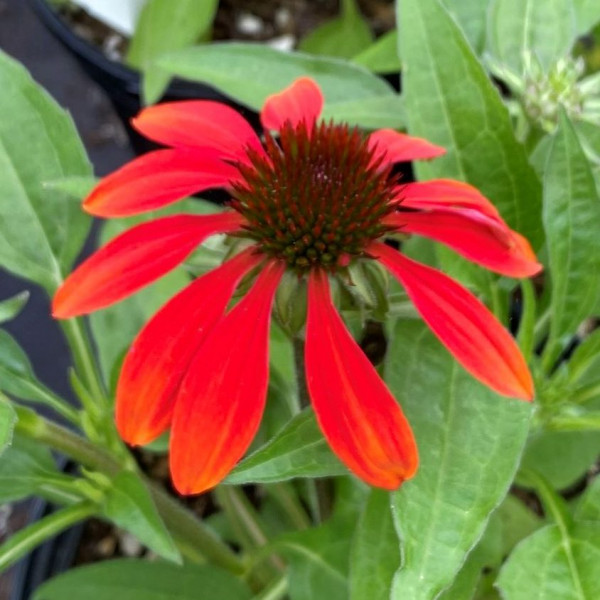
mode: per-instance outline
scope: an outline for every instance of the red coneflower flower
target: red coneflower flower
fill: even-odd
[[[445,152],[427,141],[385,129],[366,135],[345,125],[317,122],[324,102],[319,87],[305,77],[267,100],[260,115],[265,131],[264,145],[241,115],[225,105],[208,101],[192,101],[160,105],[143,110],[133,123],[142,134],[169,147],[138,158],[103,180],[83,203],[91,214],[116,218],[155,209],[207,188],[224,187],[233,197],[226,212],[209,216],[182,215],[160,218],[134,227],[110,242],[73,272],[54,297],[53,312],[58,319],[88,313],[122,299],[179,265],[208,235],[224,233],[247,239],[245,249],[219,267],[196,280],[165,305],[140,332],[126,356],[117,389],[116,422],[123,439],[132,444],[146,444],[171,427],[170,461],[174,484],[181,493],[198,493],[217,485],[245,453],[259,426],[267,395],[269,326],[275,292],[286,269],[308,280],[308,313],[306,325],[306,379],[318,422],[335,453],[358,476],[373,485],[393,490],[415,473],[418,460],[413,434],[396,401],[349,333],[332,302],[328,278],[344,272],[351,261],[379,260],[400,282],[431,329],[470,373],[501,394],[530,400],[534,394],[531,376],[515,341],[476,297],[441,272],[413,261],[380,240],[393,232],[423,235],[439,241],[469,259],[496,272],[513,277],[528,277],[541,270],[527,241],[509,228],[489,201],[469,185],[447,179],[399,186],[391,171],[395,162],[433,158]],[[241,279],[258,271],[252,287],[233,308],[227,308]]]

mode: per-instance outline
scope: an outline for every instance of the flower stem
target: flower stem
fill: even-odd
[[[294,361],[296,376],[298,395],[300,405],[300,409],[302,409],[309,405],[310,401],[305,372],[305,341],[299,337],[295,336],[293,339],[293,347]]]
[[[288,590],[288,582],[286,577],[283,576],[273,582],[270,586],[266,588],[258,595],[254,597],[254,600],[281,600],[287,596]]]
[[[223,485],[216,488],[214,492],[220,505],[228,516],[231,523],[237,531],[240,544],[245,548],[249,550],[265,546],[269,541],[262,523],[258,514],[242,490],[232,486],[227,486]],[[274,556],[270,560],[273,567],[278,571],[283,571],[285,568],[284,562],[278,557]],[[264,572],[263,577],[269,575]]]
[[[182,550],[191,560],[195,558],[189,554],[190,547],[203,555],[207,560],[236,574],[243,574],[245,566],[242,560],[206,526],[183,506],[154,484],[146,481],[158,510],[167,526],[181,542]],[[87,467],[101,472],[112,478],[125,467],[109,453],[80,436],[73,433],[67,429],[47,420],[28,409],[15,407],[19,418],[15,428],[18,433],[42,443],[60,452]]]
[[[0,547],[0,571],[6,569],[46,540],[56,535],[81,521],[90,517],[96,512],[96,508],[92,502],[84,501],[61,509],[24,528],[13,535]]]
[[[294,359],[300,408],[304,408],[310,405],[310,397],[306,381],[305,368],[305,341],[299,337],[294,337],[293,342]],[[326,490],[321,479],[317,481],[308,478],[305,482],[307,496],[313,519],[317,523],[321,522],[327,512],[327,508],[330,504],[326,496]]]
[[[534,333],[536,313],[536,304],[535,291],[531,280],[524,279],[520,282],[522,294],[522,303],[521,318],[519,326],[517,338],[525,359],[529,363],[533,355],[534,345]]]
[[[81,320],[75,319],[69,319],[61,322],[62,328],[70,346],[77,371],[79,372],[91,394],[100,402],[106,403],[107,399],[104,385],[100,377],[93,351],[88,339]]]
[[[40,385],[35,388],[36,393],[35,402],[47,406],[70,423],[78,427],[80,426],[80,416],[78,411],[70,405],[63,399],[52,392],[51,390]],[[20,402],[17,398],[16,402]]]
[[[272,498],[284,512],[288,518],[290,523],[298,530],[303,530],[310,527],[311,523],[303,507],[296,496],[293,489],[289,484],[283,483],[277,483],[264,486]]]

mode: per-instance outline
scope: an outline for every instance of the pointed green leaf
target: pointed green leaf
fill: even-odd
[[[395,95],[376,96],[354,100],[342,101],[325,105],[322,117],[325,120],[331,119],[336,122],[347,123],[369,129],[389,128],[402,129],[406,127],[406,118],[401,96]]]
[[[0,329],[0,389],[6,393],[21,399],[47,404],[53,402],[54,394],[43,384],[37,379],[27,356],[13,337],[5,331]]]
[[[349,472],[331,451],[316,422],[312,409],[308,408],[294,418],[273,438],[262,447],[239,463],[226,480],[230,484],[261,483],[270,483],[298,477],[322,477],[346,474]]]
[[[131,65],[143,71],[143,85],[144,99],[146,103],[157,102],[169,83],[170,75],[154,65],[154,59],[167,52],[190,46],[210,30],[217,8],[218,0],[205,0],[201,2],[194,0],[151,0],[144,5],[139,18],[129,48],[126,60]]]
[[[528,432],[531,407],[526,403],[501,397],[477,382],[460,367],[451,356],[421,323],[400,321],[394,330],[388,352],[385,370],[387,383],[402,406],[415,433],[419,449],[420,465],[416,476],[393,494],[393,510],[405,562],[395,577],[394,588],[397,598],[433,599],[451,583],[468,553],[481,537],[490,514],[500,503],[512,482]]]
[[[24,68],[4,54],[0,52],[0,114],[5,116],[0,122],[0,246],[0,265],[20,276],[36,282],[52,292],[62,280],[62,275],[70,269],[86,237],[91,220],[81,209],[61,192],[44,189],[41,182],[72,176],[90,176],[90,167],[83,147],[69,115],[54,102],[31,78]]]
[[[485,44],[487,19],[489,7],[491,0],[443,0],[443,3],[462,29],[465,36],[477,54],[481,54]]]
[[[367,68],[376,73],[394,73],[400,71],[401,65],[398,55],[398,35],[397,30],[392,30],[382,36],[361,52],[352,57],[352,61]]]
[[[393,577],[401,562],[400,551],[392,517],[390,494],[382,490],[372,489],[358,523],[352,542],[350,562],[350,600],[389,600]]]
[[[600,4],[595,0],[574,0],[575,14],[576,12],[577,32],[579,35],[587,33],[600,21]]]
[[[27,439],[15,434],[11,444],[0,457],[0,504],[7,502],[14,502],[35,494],[42,495],[45,486],[56,483],[60,484],[71,483],[71,478],[58,471],[53,458],[48,449]]]
[[[0,393],[0,456],[11,442],[13,435],[14,425],[16,421],[16,414],[8,399]]]
[[[600,477],[596,476],[592,483],[587,488],[578,503],[574,518],[578,521],[593,521],[600,522]]]
[[[544,207],[543,216],[548,245],[552,294],[550,339],[547,346],[548,366],[575,331],[583,319],[588,316],[595,305],[600,287],[600,237],[597,233],[600,229],[600,201],[592,174],[575,131],[564,111],[560,117],[559,128],[555,136],[546,165],[544,180]]]
[[[475,186],[496,205],[509,225],[527,237],[536,249],[540,246],[543,238],[541,223],[541,187],[537,177],[529,163],[524,149],[516,140],[508,113],[497,91],[469,47],[461,31],[437,0],[404,0],[398,4],[401,57],[404,65],[403,93],[409,133],[426,138],[446,148],[446,155],[428,163],[416,165],[419,179],[446,177],[467,181]]]
[[[118,559],[77,568],[52,579],[41,586],[34,593],[33,600],[63,600],[70,597],[100,600],[250,600],[252,595],[245,584],[228,573],[214,566],[205,566],[191,565],[178,566],[158,561],[153,562],[129,559]]]
[[[349,559],[351,541],[365,498],[366,487],[356,479],[347,477],[336,481],[337,494],[333,514],[324,524],[312,529],[282,535],[275,542],[275,547],[285,556],[289,563],[288,584],[291,600],[314,600],[319,597],[329,600],[348,600],[350,591],[348,579]]]
[[[0,324],[10,321],[17,317],[24,307],[29,298],[29,291],[26,290],[12,297],[0,302]]]
[[[539,60],[542,67],[547,70],[559,59],[567,55],[576,38],[576,28],[575,13],[572,0],[493,0],[490,7],[488,23],[488,50],[494,59],[503,66],[508,67],[518,75],[523,74],[527,53]]]
[[[567,364],[568,376],[570,382],[578,382],[583,379],[584,381],[588,379],[590,374],[592,380],[598,380],[598,366],[600,359],[600,329],[597,329],[588,336],[584,340],[575,350],[569,359]]]
[[[532,435],[528,441],[522,460],[523,467],[535,470],[551,483],[554,488],[560,490],[568,488],[584,475],[597,459],[600,452],[600,434],[596,432],[568,432],[540,431]]]
[[[306,76],[313,77],[322,88],[327,104],[333,105],[337,103],[394,94],[392,87],[380,78],[363,68],[338,59],[315,56],[296,52],[285,53],[261,44],[239,43],[214,43],[167,54],[158,61],[161,67],[178,76],[212,85],[251,108],[259,111],[268,96],[280,91],[299,77]],[[333,110],[333,106],[327,108]]]
[[[598,575],[598,564],[600,564],[600,523],[582,523],[573,527],[572,531],[567,533],[556,525],[547,526],[527,538],[517,546],[502,569],[497,584],[505,600],[538,600],[553,598],[564,600],[591,600],[600,597],[600,579]]]
[[[369,25],[362,16],[355,0],[342,0],[340,16],[317,27],[301,40],[298,47],[301,51],[313,54],[344,58],[350,58],[370,45],[373,38]]]
[[[90,176],[72,176],[43,182],[44,189],[59,191],[72,198],[78,200],[83,200],[91,191],[98,182],[97,178]]]
[[[111,482],[111,486],[106,493],[102,509],[105,516],[117,525],[131,532],[146,546],[164,558],[176,562],[181,560],[180,554],[159,515],[150,494],[140,479],[133,472],[121,471]]]

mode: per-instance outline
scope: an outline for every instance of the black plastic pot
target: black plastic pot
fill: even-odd
[[[125,126],[135,152],[141,154],[156,148],[154,144],[141,136],[130,127],[130,119],[137,114],[142,106],[141,95],[141,79],[140,74],[122,63],[111,60],[99,49],[77,35],[46,0],[29,0],[36,14],[49,30],[74,56],[91,79],[103,88]],[[255,113],[239,105],[209,85],[174,79],[163,96],[162,101],[170,101],[192,99],[204,99],[215,100],[229,104],[244,114],[253,124],[257,124]]]
[[[43,583],[54,576],[69,569],[73,564],[83,531],[83,524],[71,528],[40,546],[34,551],[17,564],[9,600],[30,600],[35,590]],[[30,522],[37,521],[52,512],[51,506],[44,500],[38,499],[33,502],[29,517]]]

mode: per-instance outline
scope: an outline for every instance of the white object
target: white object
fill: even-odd
[[[292,50],[295,44],[296,40],[293,34],[284,34],[280,36],[269,40],[264,42],[269,46],[277,50],[288,52]]]
[[[140,13],[147,0],[71,0],[91,15],[125,36],[130,37],[133,33]]]

